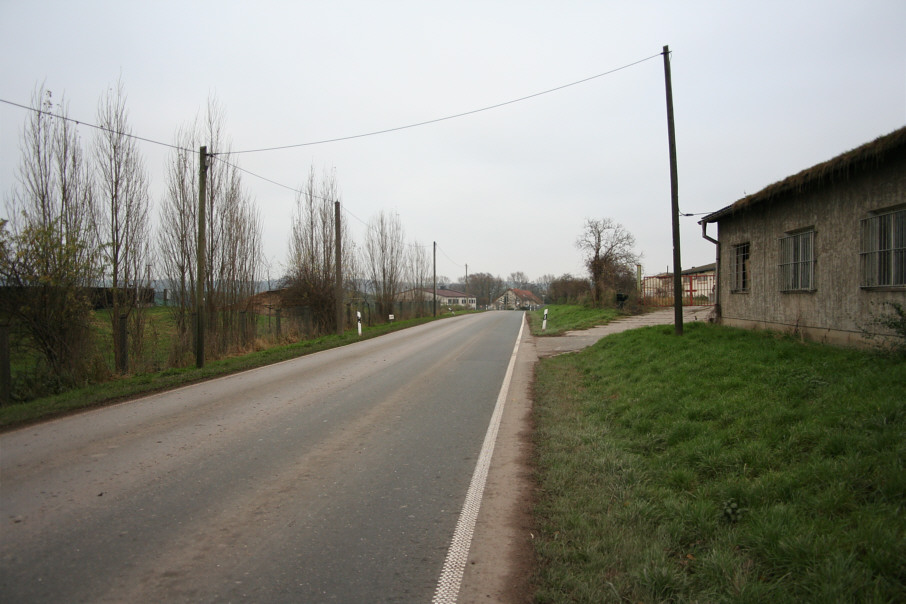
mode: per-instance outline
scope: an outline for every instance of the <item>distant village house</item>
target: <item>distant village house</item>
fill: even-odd
[[[444,288],[437,288],[437,302],[438,306],[463,308],[473,310],[477,308],[477,302],[475,297],[463,292],[456,290]],[[433,302],[435,289],[431,288],[415,288],[402,292],[399,296],[400,301],[420,301]]]
[[[532,292],[524,289],[510,288],[491,303],[491,308],[499,310],[515,310],[522,309],[529,310],[543,306],[543,302]]]

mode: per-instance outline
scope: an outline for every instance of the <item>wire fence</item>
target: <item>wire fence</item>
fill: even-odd
[[[712,273],[703,273],[705,274],[681,275],[683,293],[682,302],[683,306],[713,306],[716,301],[716,275]],[[642,279],[641,300],[642,305],[654,307],[672,306],[674,302],[674,276],[669,274],[645,277]]]

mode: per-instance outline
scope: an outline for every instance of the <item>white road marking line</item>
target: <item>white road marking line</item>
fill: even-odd
[[[495,406],[477,464],[475,468],[461,513],[444,564],[432,602],[434,604],[452,604],[456,602],[461,585],[486,481],[490,463],[508,392],[525,323],[525,314],[523,313],[522,322],[503,382]]]

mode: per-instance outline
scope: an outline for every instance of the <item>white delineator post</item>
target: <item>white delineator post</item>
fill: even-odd
[[[546,330],[547,319],[548,313],[548,309],[545,309],[543,315],[542,331]]]
[[[358,336],[361,337],[362,335],[362,319],[361,312],[357,310],[357,324]]]

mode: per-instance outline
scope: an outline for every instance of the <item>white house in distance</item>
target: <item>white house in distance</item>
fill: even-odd
[[[456,307],[464,308],[473,310],[477,308],[477,302],[476,298],[462,291],[443,288],[437,288],[437,302],[439,306]],[[415,288],[402,292],[399,296],[399,300],[410,301],[423,301],[430,302],[434,300],[434,288]]]
[[[514,288],[510,288],[492,302],[491,307],[498,310],[532,309],[543,306],[543,302],[531,291]]]

